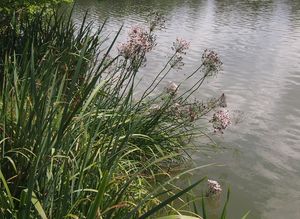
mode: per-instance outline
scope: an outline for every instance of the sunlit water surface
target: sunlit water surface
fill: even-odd
[[[229,218],[239,218],[244,213],[251,209],[250,218],[280,219],[285,218],[300,218],[300,59],[300,0],[294,0],[113,0],[78,0],[74,9],[74,22],[79,24],[85,12],[89,10],[89,21],[93,21],[95,26],[100,25],[108,17],[105,33],[113,35],[123,23],[124,28],[119,41],[124,41],[127,29],[136,24],[146,25],[148,11],[158,11],[164,14],[166,18],[166,28],[157,32],[157,45],[154,51],[147,56],[148,63],[141,73],[143,78],[141,85],[146,86],[150,79],[161,69],[171,52],[172,42],[178,37],[184,38],[192,43],[185,59],[185,65],[182,71],[172,71],[168,79],[177,82],[184,78],[184,74],[193,70],[200,63],[202,51],[206,48],[216,50],[221,57],[224,64],[222,72],[215,78],[210,80],[195,96],[200,99],[219,95],[225,91],[227,97],[228,107],[237,121],[222,136],[216,137],[222,148],[211,152],[203,150],[193,156],[196,166],[214,162],[225,166],[207,168],[194,174],[193,178],[198,179],[204,175],[220,181],[223,186],[231,186],[231,196],[229,208]]]

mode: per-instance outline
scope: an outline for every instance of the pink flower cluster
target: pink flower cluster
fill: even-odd
[[[223,129],[224,131],[231,123],[231,121],[228,110],[222,109],[213,114],[212,120],[209,121],[212,122],[214,130],[214,132],[219,132],[223,133]]]
[[[176,83],[172,82],[167,86],[167,92],[174,95],[174,93],[175,95],[178,89],[178,85]]]
[[[190,49],[189,48],[190,43],[185,40],[181,38],[176,38],[176,40],[173,44],[172,50],[176,51],[175,52],[175,55],[173,57],[170,62],[170,64],[172,68],[175,67],[179,69],[184,65],[183,61],[183,56],[181,56],[186,54],[186,50]]]
[[[155,44],[155,40],[153,35],[150,34],[140,26],[136,26],[132,27],[128,34],[129,38],[126,43],[122,43],[118,46],[118,50],[120,55],[127,59],[132,58],[130,59],[135,59],[139,57],[144,57],[145,53],[151,51]]]
[[[220,185],[217,181],[212,180],[208,180],[208,187],[207,196],[209,196],[219,194],[222,192],[222,189]]]
[[[222,62],[220,59],[219,55],[215,52],[211,50],[206,49],[202,55],[202,60],[203,66],[211,73],[209,74],[213,74],[220,70],[221,70]]]
[[[173,42],[173,46],[172,49],[175,50],[176,53],[185,54],[186,54],[186,50],[190,49],[189,48],[190,43],[185,40],[186,39],[179,38],[177,37],[175,42]]]

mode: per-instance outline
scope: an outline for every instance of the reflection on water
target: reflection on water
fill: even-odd
[[[102,23],[105,18],[109,18],[106,28],[106,33],[114,33],[123,23],[125,29],[136,23],[145,24],[149,11],[161,11],[167,18],[166,29],[158,31],[158,44],[155,50],[148,57],[149,64],[144,68],[142,74],[144,86],[164,64],[161,60],[165,60],[171,51],[170,47],[177,36],[185,38],[191,42],[191,48],[188,54],[185,67],[182,71],[175,71],[170,74],[169,80],[180,81],[183,77],[184,73],[193,69],[198,65],[201,58],[201,51],[207,48],[216,50],[222,58],[224,65],[224,70],[215,80],[211,80],[199,93],[202,97],[225,92],[230,110],[243,112],[243,122],[231,127],[226,133],[217,140],[229,149],[224,150],[209,154],[210,158],[201,153],[194,156],[195,162],[199,165],[213,160],[226,166],[207,169],[194,175],[196,179],[205,174],[219,180],[224,184],[231,184],[232,196],[230,203],[230,218],[237,218],[250,209],[252,218],[300,218],[300,150],[300,103],[299,99],[300,89],[300,0],[138,0],[77,0],[74,16],[75,22],[79,22],[87,9],[91,13],[89,18],[96,25]],[[119,40],[125,39],[123,34]]]

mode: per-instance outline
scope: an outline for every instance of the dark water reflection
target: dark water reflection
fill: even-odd
[[[148,57],[149,64],[144,68],[142,74],[143,80],[141,85],[146,86],[147,82],[165,64],[160,60],[165,60],[171,51],[170,47],[177,36],[182,37],[191,42],[191,48],[186,59],[185,68],[181,71],[175,71],[170,74],[169,80],[178,81],[182,79],[185,72],[190,71],[198,65],[203,49],[207,48],[216,50],[220,55],[224,64],[224,71],[208,83],[197,95],[202,98],[226,92],[230,110],[244,112],[239,114],[243,121],[232,126],[225,134],[217,139],[226,149],[212,153],[200,153],[194,156],[196,164],[201,165],[212,161],[216,161],[226,166],[207,169],[193,175],[197,179],[206,174],[221,181],[223,185],[231,184],[232,196],[230,201],[229,218],[238,218],[248,210],[252,210],[250,218],[300,218],[300,66],[300,0],[294,0],[116,0],[78,0],[75,9],[74,20],[79,21],[87,8],[90,12],[90,19],[96,24],[102,23],[105,18],[109,18],[106,28],[106,33],[114,33],[124,22],[125,29],[136,23],[146,24],[148,12],[153,10],[162,12],[167,18],[166,29],[158,32],[158,44],[155,50]],[[123,34],[119,40],[125,39]]]

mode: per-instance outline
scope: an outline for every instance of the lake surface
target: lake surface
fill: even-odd
[[[184,78],[184,74],[191,71],[200,63],[202,51],[206,48],[215,50],[220,56],[224,64],[223,70],[216,78],[212,79],[197,93],[196,97],[200,99],[223,93],[227,95],[228,108],[238,122],[230,127],[223,135],[215,137],[221,148],[213,151],[203,150],[193,156],[196,165],[201,165],[213,162],[224,165],[220,167],[212,167],[197,172],[192,177],[196,179],[206,175],[221,182],[223,187],[231,186],[231,196],[229,210],[229,218],[240,218],[243,213],[251,210],[250,218],[256,219],[260,218],[277,219],[289,218],[293,219],[300,218],[300,0],[117,0],[78,0],[74,9],[74,21],[78,23],[88,9],[90,14],[89,19],[96,24],[101,24],[105,18],[109,18],[105,31],[113,35],[123,23],[124,29],[119,41],[125,40],[126,30],[131,26],[137,24],[146,24],[149,11],[160,11],[166,18],[166,28],[157,32],[157,45],[154,51],[147,56],[148,64],[141,72],[143,80],[140,85],[146,86],[147,82],[159,71],[171,53],[170,47],[177,37],[181,37],[191,42],[190,49],[187,54],[183,70],[171,72],[168,79],[177,82]]]

